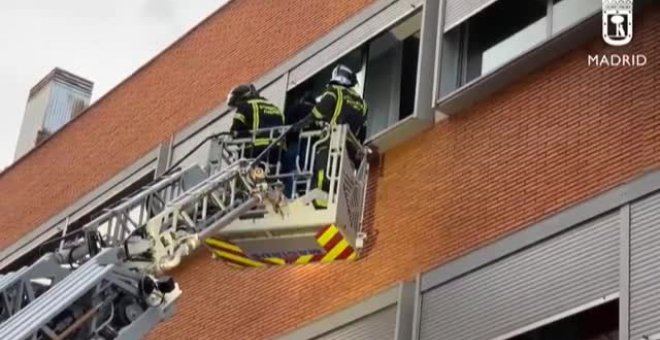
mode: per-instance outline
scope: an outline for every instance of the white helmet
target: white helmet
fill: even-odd
[[[339,64],[333,69],[332,76],[330,82],[332,84],[342,85],[348,87],[352,87],[357,84],[357,80],[356,76],[352,70],[345,65]]]

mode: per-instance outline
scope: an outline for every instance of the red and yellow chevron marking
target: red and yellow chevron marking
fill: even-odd
[[[234,244],[214,238],[208,238],[205,242],[213,249],[213,253],[232,266],[245,267],[251,267],[256,268],[263,267],[267,265],[284,265],[285,263],[284,259],[271,258],[260,260],[254,260],[245,255],[241,249]]]
[[[339,260],[347,260],[351,261],[357,259],[357,252],[352,248],[339,229],[334,225],[329,225],[319,229],[315,237],[318,243],[324,251],[324,254],[295,256],[290,258],[270,258],[259,260],[252,259],[243,252],[238,246],[226,241],[214,238],[209,238],[204,242],[211,247],[214,254],[232,266],[257,268],[275,265],[298,264],[298,265],[318,262],[323,263],[327,263]]]

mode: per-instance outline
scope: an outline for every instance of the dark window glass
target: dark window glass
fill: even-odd
[[[615,340],[619,338],[618,333],[619,328],[618,321],[619,307],[618,300],[610,302],[574,315],[537,329],[510,339],[511,340],[609,340],[607,339]]]

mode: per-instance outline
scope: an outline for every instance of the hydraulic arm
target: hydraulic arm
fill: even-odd
[[[176,300],[181,292],[177,284],[164,274],[177,266],[211,237],[216,236],[229,225],[254,233],[240,223],[258,223],[271,236],[277,231],[281,239],[290,233],[286,227],[291,226],[302,237],[306,219],[339,225],[336,215],[350,216],[334,233],[343,234],[352,242],[345,241],[347,248],[358,237],[366,175],[366,149],[360,150],[363,165],[355,170],[352,165],[340,166],[340,162],[349,163],[344,148],[347,139],[346,128],[326,127],[323,131],[306,135],[309,141],[295,171],[294,182],[305,188],[300,196],[294,198],[289,215],[285,216],[287,200],[283,195],[281,186],[274,184],[283,175],[279,162],[272,164],[263,161],[265,155],[276,150],[276,145],[281,145],[290,130],[286,128],[270,129],[273,142],[261,155],[251,159],[245,156],[250,140],[237,141],[227,136],[219,136],[213,140],[212,154],[204,166],[194,165],[184,170],[175,169],[103,213],[79,230],[72,231],[63,239],[59,250],[45,255],[32,265],[0,277],[0,339],[138,339],[173,313]],[[328,175],[334,185],[328,194],[310,188],[314,150],[321,143],[329,143],[333,151],[328,162]],[[333,209],[310,214],[312,197],[328,197]],[[271,253],[279,247],[275,238],[252,238],[271,248]],[[341,206],[342,194],[350,200],[351,210],[341,214],[334,211]],[[340,178],[350,176],[342,186]]]

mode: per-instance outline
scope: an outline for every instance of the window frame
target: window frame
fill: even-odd
[[[328,44],[313,56],[302,62],[290,70],[287,92],[314,76],[346,55],[348,51],[354,51],[380,35],[421,11],[420,43],[417,70],[417,77],[413,113],[405,118],[393,123],[388,122],[388,126],[382,130],[366,139],[367,144],[375,146],[382,152],[408,140],[424,130],[433,126],[434,119],[433,114],[435,72],[421,72],[434,69],[435,65],[436,39],[438,20],[440,13],[440,1],[424,0],[400,0],[392,2],[381,11],[359,25],[351,32],[357,32],[355,37],[347,36]],[[368,71],[365,58],[363,62],[364,77]],[[377,15],[387,16],[389,12],[394,18],[383,19]],[[341,45],[343,49],[337,47]],[[378,25],[377,29],[373,28]]]
[[[541,328],[576,315],[589,310],[620,299],[620,292],[610,294],[598,299],[573,308],[530,324],[502,335],[496,337],[490,340],[508,340],[524,334]]]
[[[445,32],[439,27],[438,42],[438,63],[435,71],[437,75],[435,90],[436,100],[435,105],[437,122],[462,111],[474,103],[487,97],[505,87],[517,79],[558,57],[577,45],[582,44],[600,33],[600,18],[601,8],[599,7],[588,14],[577,18],[575,22],[557,31],[553,30],[554,5],[552,0],[546,0],[548,8],[545,16],[546,22],[546,38],[521,51],[496,68],[492,69],[446,93],[441,92],[441,85],[445,79],[442,74],[442,70],[445,66],[444,61],[443,48],[447,35],[453,30],[461,29],[478,13],[489,8],[495,1],[490,2],[464,18],[457,24],[451,26]],[[467,39],[468,32],[460,39]]]

